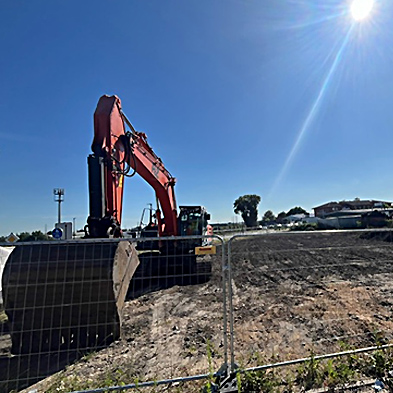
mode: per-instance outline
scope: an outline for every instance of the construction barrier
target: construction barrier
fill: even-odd
[[[246,232],[225,239],[210,233],[203,237],[122,239],[122,240],[92,240],[16,244],[11,266],[5,266],[2,280],[5,313],[2,308],[0,322],[0,393],[27,388],[26,392],[97,392],[146,388],[149,391],[200,391],[241,392],[251,389],[237,374],[285,367],[300,367],[303,364],[312,369],[322,360],[389,349],[393,331],[391,296],[393,291],[393,255],[392,231]],[[294,392],[302,383],[307,387],[317,387],[297,375]],[[375,364],[363,377],[378,377]],[[321,375],[332,377],[332,367],[324,369]],[[306,366],[302,366],[302,375],[309,377]]]
[[[0,391],[18,390],[31,385],[89,354],[90,363],[80,377],[84,387],[89,382],[94,385],[109,373],[114,379],[120,376],[132,382],[166,379],[193,374],[208,373],[226,363],[227,347],[224,343],[222,275],[223,267],[223,243],[219,237],[209,234],[209,243],[202,237],[172,238],[148,238],[116,240],[90,240],[17,243],[5,266],[2,279],[3,285],[4,307],[1,311],[0,362]],[[96,375],[97,362],[106,364],[109,368]],[[95,375],[90,380],[86,375]]]

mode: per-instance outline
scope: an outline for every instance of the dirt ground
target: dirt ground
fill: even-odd
[[[311,352],[321,354],[340,351],[349,346],[357,348],[376,345],[376,335],[386,342],[391,340],[393,331],[393,246],[391,232],[333,232],[325,232],[264,234],[259,236],[235,238],[230,245],[231,254],[234,320],[234,349],[236,362],[243,367],[248,367],[309,356]],[[201,374],[217,371],[224,362],[223,303],[221,264],[221,247],[217,255],[200,257],[200,262],[212,262],[212,278],[207,282],[199,285],[177,286],[141,296],[127,302],[124,310],[122,339],[99,352],[86,355],[75,364],[35,385],[36,392],[78,390],[87,386],[97,387],[104,382],[109,385]],[[8,368],[12,368],[9,352],[10,340],[4,325],[0,337],[0,362],[7,358]],[[64,367],[64,360],[57,357],[47,361],[54,370]],[[58,383],[68,379],[73,381],[68,385]]]

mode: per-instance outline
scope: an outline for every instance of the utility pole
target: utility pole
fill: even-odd
[[[61,202],[65,201],[64,200],[64,198],[65,190],[60,188],[55,188],[53,191],[54,196],[55,200],[58,204],[58,224],[62,223],[61,222]]]

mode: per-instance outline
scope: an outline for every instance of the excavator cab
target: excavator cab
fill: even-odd
[[[178,225],[179,231],[180,236],[200,236],[205,233],[210,215],[203,206],[180,206],[179,221]]]

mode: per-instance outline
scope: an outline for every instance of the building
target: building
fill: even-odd
[[[361,200],[358,198],[356,198],[352,201],[329,202],[319,206],[313,208],[315,217],[323,218],[335,216],[343,214],[347,214],[355,213],[355,211],[371,211],[375,209],[392,209],[392,202],[375,200]]]
[[[302,222],[305,218],[309,217],[309,214],[292,214],[294,215],[286,216],[283,220],[283,222],[286,223],[291,223]]]

